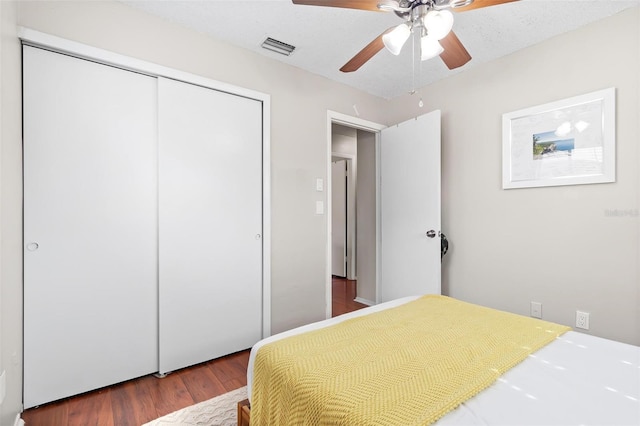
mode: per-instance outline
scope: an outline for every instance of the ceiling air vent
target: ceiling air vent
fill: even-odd
[[[272,38],[268,37],[262,44],[261,46],[266,49],[275,52],[285,55],[289,56],[295,50],[295,46],[282,42]]]

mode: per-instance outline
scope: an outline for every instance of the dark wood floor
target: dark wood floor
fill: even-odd
[[[356,297],[356,280],[348,280],[334,276],[332,282],[332,315],[333,317],[360,309],[366,307],[366,305],[353,301]]]
[[[247,350],[171,373],[162,379],[146,376],[74,397],[51,403],[24,411],[22,416],[27,426],[59,426],[70,425],[87,426],[91,425],[110,426],[137,426],[179,409],[214,397],[246,385],[246,372],[249,354]],[[332,311],[334,316],[359,309],[366,306],[353,301],[356,294],[356,282],[334,277],[332,285]]]

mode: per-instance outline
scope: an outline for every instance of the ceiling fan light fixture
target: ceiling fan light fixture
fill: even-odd
[[[411,8],[404,7],[400,6],[399,1],[395,0],[382,0],[377,4],[377,8],[382,11],[392,11],[402,13],[410,12]]]
[[[450,0],[449,5],[449,7],[454,8],[462,7],[470,5],[472,2],[473,4],[473,0]]]
[[[430,36],[440,40],[447,36],[451,30],[453,25],[453,14],[447,10],[430,10],[423,19],[424,25],[427,31]]]
[[[389,32],[383,35],[382,40],[384,45],[391,53],[398,56],[400,52],[407,39],[410,37],[411,31],[407,24],[403,23],[395,28]]]
[[[434,58],[436,56],[440,55],[444,50],[444,49],[436,38],[432,36],[428,35],[421,38],[421,60],[423,61]]]
[[[378,9],[382,11],[394,11],[395,9],[395,8],[392,4],[386,3],[378,3],[377,6]]]

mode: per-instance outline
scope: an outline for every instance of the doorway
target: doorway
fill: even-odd
[[[331,182],[331,155],[332,125],[337,124],[356,129],[357,149],[354,164],[356,185],[355,248],[356,255],[357,295],[356,300],[369,305],[410,295],[441,293],[440,270],[440,239],[436,238],[440,229],[440,175],[441,111],[435,110],[387,128],[370,122],[332,112],[328,112],[327,175]],[[326,285],[327,317],[330,317],[331,285],[331,264],[328,260],[331,255],[331,217],[327,217],[327,238]],[[370,190],[362,188],[365,166],[370,166]],[[327,194],[328,211],[331,207],[331,194]],[[371,196],[366,205],[361,205],[367,194]],[[371,156],[368,161],[362,157],[367,150]],[[370,279],[364,279],[365,272],[370,272]],[[367,248],[371,254],[364,255]],[[370,238],[366,243],[362,238]],[[330,181],[327,187],[331,190]]]
[[[376,243],[377,222],[376,169],[377,133],[386,126],[337,113],[328,112],[328,166],[327,175],[330,181],[327,185],[328,211],[333,213],[328,217],[328,259],[332,259],[327,266],[327,300],[331,302],[336,282],[336,277],[345,277],[347,280],[337,280],[347,286],[356,286],[354,301],[363,305],[374,305],[377,300],[377,280]],[[346,205],[344,209],[345,225],[333,215],[334,207],[338,213],[342,212],[342,206],[335,205],[342,202],[343,196]],[[343,248],[345,259],[344,276],[333,266],[338,266]],[[345,182],[340,182],[334,190],[335,180],[341,176],[337,170],[344,166]],[[327,303],[327,318],[331,317],[331,303]],[[345,194],[340,193],[343,187]]]
[[[352,280],[356,279],[357,264],[356,253],[356,227],[357,221],[356,214],[357,150],[358,140],[357,129],[334,123],[331,127],[331,212],[332,226],[331,230],[332,270],[332,275]]]

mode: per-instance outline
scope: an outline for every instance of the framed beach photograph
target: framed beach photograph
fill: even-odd
[[[503,114],[503,189],[615,182],[615,87],[550,103]]]

